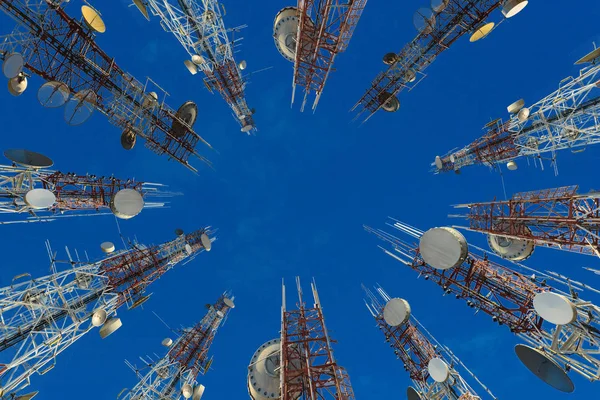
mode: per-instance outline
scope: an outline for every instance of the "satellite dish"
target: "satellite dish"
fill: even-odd
[[[194,388],[192,399],[193,400],[200,400],[202,397],[205,390],[205,389],[204,385],[200,384]]]
[[[443,167],[443,163],[440,156],[436,156],[435,158],[435,162],[434,162],[437,169],[441,170]]]
[[[412,387],[408,387],[407,392],[407,400],[422,400],[422,398],[418,391]]]
[[[85,89],[73,95],[73,96],[66,104],[64,114],[65,121],[72,126],[77,126],[87,121],[91,116],[97,103],[97,95],[90,89]]]
[[[200,239],[202,245],[206,251],[210,251],[212,246],[212,242],[211,240],[206,233],[202,233]]]
[[[490,22],[488,23],[483,23],[478,26],[474,31],[470,37],[469,41],[471,42],[475,42],[480,40],[488,36],[494,28],[495,24],[494,22]]]
[[[68,100],[70,95],[70,91],[67,85],[61,82],[55,81],[50,81],[45,83],[38,89],[37,96],[38,100],[43,107],[50,108],[57,108],[65,105]]]
[[[116,217],[123,219],[129,219],[134,217],[140,213],[144,206],[144,201],[142,195],[134,189],[121,189],[115,194],[111,200],[110,205],[111,210]]]
[[[198,72],[198,67],[192,61],[188,60],[184,60],[184,64],[188,70],[192,75],[196,75]]]
[[[238,65],[239,69],[243,71],[244,70],[247,68],[247,62],[244,60],[242,60]]]
[[[158,100],[158,95],[156,92],[152,91],[147,94],[144,98],[142,105],[145,108],[152,108],[157,104]]]
[[[280,356],[281,344],[279,339],[275,339],[263,344],[256,350],[251,359],[248,368],[247,381],[247,385],[250,396],[256,400],[266,400],[276,398],[281,398],[280,385]],[[299,361],[295,358],[288,366],[288,370],[297,371]],[[299,396],[292,396],[293,399]]]
[[[252,130],[254,126],[251,124],[247,124],[242,126],[241,131],[242,132],[246,133]]]
[[[413,23],[418,32],[424,35],[432,33],[435,27],[436,19],[432,9],[428,8],[421,8],[416,11],[413,17]]]
[[[134,5],[138,8],[138,9],[149,22],[150,19],[149,14],[147,10],[147,8],[143,1],[144,0],[133,0]]]
[[[397,53],[389,52],[391,53],[386,53],[383,57],[383,63],[387,65],[391,65],[398,61],[398,56],[395,54]]]
[[[30,400],[36,396],[39,392],[37,391],[29,393],[21,395],[20,395],[14,398],[14,400]]]
[[[522,123],[526,121],[529,117],[529,108],[525,107],[520,110],[519,111],[517,114],[517,119]]]
[[[192,255],[193,254],[193,250],[191,246],[189,244],[185,244],[184,249],[185,247],[185,250],[188,255]]]
[[[106,27],[104,22],[97,11],[89,6],[85,5],[81,7],[81,11],[84,21],[88,28],[95,32],[102,33],[106,33]]]
[[[184,232],[182,229],[178,228],[176,230],[175,228],[175,233],[177,236],[181,236],[185,233]]]
[[[596,49],[586,55],[574,63],[577,65],[579,64],[590,63],[595,63],[598,58],[600,58],[600,48],[596,48]]]
[[[537,314],[545,320],[556,325],[567,325],[576,321],[577,317],[577,310],[574,304],[565,296],[551,292],[537,293],[533,300],[533,305]]]
[[[460,265],[464,262],[468,255],[468,244],[462,233],[453,228],[443,227],[441,228],[434,228],[430,229],[423,234],[420,239],[419,246],[420,253],[424,261],[431,266],[440,270],[446,270]]]
[[[115,247],[114,243],[110,242],[103,242],[101,245],[101,250],[105,253],[109,254],[115,251]]]
[[[520,99],[515,102],[511,104],[507,107],[507,111],[512,114],[516,114],[517,113],[523,108],[525,103],[524,100],[525,99]]]
[[[524,239],[514,238],[493,234],[488,234],[488,245],[498,256],[513,261],[522,261],[527,259],[533,254],[535,247],[534,241]]]
[[[193,55],[192,58],[192,62],[197,65],[200,66],[205,63],[205,58],[200,55]]]
[[[511,161],[508,162],[506,166],[508,170],[509,170],[513,171],[518,169],[518,166],[516,162],[511,160]]]
[[[133,303],[129,309],[134,309],[142,305],[149,300],[149,299],[151,295],[146,295],[148,296],[143,296],[139,298]]]
[[[573,383],[564,370],[553,360],[547,356],[544,352],[525,345],[520,344],[515,346],[515,352],[520,361],[535,375],[547,384],[560,391],[568,393],[573,392],[575,388]]]
[[[431,359],[428,364],[428,371],[431,377],[437,382],[442,383],[446,381],[449,377],[450,370],[448,366],[445,361],[440,358],[435,357]]]
[[[235,304],[234,304],[233,300],[232,300],[228,298],[224,298],[223,301],[226,306],[232,309],[235,308]]]
[[[34,209],[46,209],[51,207],[56,203],[56,198],[54,194],[50,190],[44,189],[38,188],[40,189],[33,189],[29,191],[25,194],[24,200],[26,204],[30,207]]]
[[[197,118],[198,110],[196,103],[191,101],[187,101],[179,108],[173,120],[172,126],[171,133],[177,138],[183,137],[189,129],[180,122],[183,122],[191,128],[194,124]]]
[[[455,163],[455,155],[453,154],[452,153],[449,157],[449,159],[451,163]]]
[[[378,99],[380,103],[381,105],[382,103],[382,109],[387,112],[394,112],[398,111],[400,107],[400,103],[397,97],[393,95],[394,94],[387,92],[385,92],[380,94]]]
[[[415,81],[416,79],[416,73],[411,69],[410,69],[406,71],[403,77],[404,82],[406,83],[410,83]]]
[[[295,7],[286,7],[279,11],[275,18],[273,29],[273,35],[276,47],[280,54],[286,59],[291,62],[295,62],[296,50],[296,39],[299,23],[299,10]]]
[[[173,343],[173,340],[170,338],[166,338],[162,340],[161,344],[166,347],[170,347]]]
[[[10,94],[16,97],[21,95],[27,88],[28,82],[27,77],[22,74],[21,73],[18,77],[12,78],[8,80],[8,90]]]
[[[431,0],[431,8],[435,13],[439,13],[444,10],[447,6],[449,4],[450,0]]]
[[[91,322],[94,327],[98,327],[103,325],[107,319],[107,313],[104,309],[98,309],[93,312]]]
[[[31,151],[23,149],[9,149],[4,151],[4,156],[8,159],[14,163],[30,168],[37,169],[48,168],[53,165],[53,161],[49,158],[41,154]]]
[[[110,318],[104,323],[99,332],[102,339],[104,339],[109,336],[121,327],[122,325],[120,318]]]
[[[193,390],[193,389],[191,385],[189,384],[184,384],[182,387],[181,391],[184,398],[189,399],[191,396],[192,398]]]
[[[25,61],[23,57],[20,53],[10,53],[4,57],[4,61],[2,67],[3,73],[7,79],[11,79],[17,77],[22,71],[25,64]]]
[[[387,302],[384,308],[383,313],[383,317],[386,323],[390,326],[395,327],[403,324],[407,322],[410,318],[411,310],[409,303],[405,300],[400,298],[393,298]]]
[[[516,15],[524,9],[528,5],[528,0],[506,0],[503,5],[502,13],[506,18],[510,18]]]
[[[131,150],[135,145],[137,136],[133,129],[129,128],[127,128],[122,132],[121,137],[121,143],[122,147],[126,150]]]

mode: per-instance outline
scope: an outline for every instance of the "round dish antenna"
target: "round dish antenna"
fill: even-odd
[[[156,106],[158,102],[158,95],[155,91],[147,93],[142,102],[142,106],[145,108],[152,108]]]
[[[11,79],[17,77],[22,71],[25,64],[25,61],[23,57],[20,53],[12,53],[4,56],[4,61],[2,67],[2,71],[6,78]]]
[[[102,339],[104,339],[109,336],[121,327],[122,325],[120,318],[110,318],[104,323],[99,332]]]
[[[403,77],[404,82],[406,83],[410,83],[415,81],[416,79],[416,73],[411,69],[410,69],[406,71]]]
[[[450,0],[431,0],[431,8],[435,13],[439,13],[444,10],[447,6],[449,4]]]
[[[184,122],[187,126],[192,127],[196,121],[198,110],[196,103],[191,101],[187,101],[179,108],[173,120],[171,132],[175,137],[179,138],[184,136],[188,129],[182,122]]]
[[[28,84],[28,80],[25,75],[21,73],[16,77],[8,80],[8,90],[10,94],[16,97],[21,95],[27,88]]]
[[[134,5],[138,8],[138,9],[148,21],[150,20],[149,13],[148,13],[146,5],[144,4],[142,0],[133,0]]]
[[[49,158],[42,154],[27,150],[23,149],[9,149],[4,151],[4,156],[8,159],[14,163],[30,168],[37,169],[48,168],[53,165],[53,161]]]
[[[528,5],[528,0],[506,0],[503,5],[502,9],[502,13],[506,18],[510,18],[516,15],[524,9]]]
[[[407,400],[422,400],[422,398],[418,391],[412,387],[408,387],[407,392]]]
[[[174,230],[176,231],[175,232],[176,236],[181,236],[185,233],[184,232],[182,229],[178,228]]]
[[[49,208],[56,202],[56,198],[54,194],[50,191],[46,189],[33,189],[27,192],[24,199],[25,203],[30,207],[34,209],[45,209]]]
[[[250,131],[251,129],[252,131],[253,125],[249,124],[246,124],[245,126],[244,124],[240,130],[242,130],[240,131],[246,133]]]
[[[386,53],[383,57],[383,63],[387,65],[391,65],[398,61],[398,56],[395,54],[397,53],[389,52],[391,53]]]
[[[193,55],[192,58],[192,62],[197,65],[199,66],[205,63],[205,59],[200,55]]]
[[[170,338],[166,338],[161,341],[161,344],[166,347],[170,347],[173,343],[173,340]]]
[[[233,300],[232,300],[228,298],[224,298],[223,301],[226,306],[232,309],[235,308],[235,304],[234,304]]]
[[[435,164],[436,168],[441,170],[443,168],[443,164],[440,156],[436,156],[435,159]]]
[[[273,29],[273,35],[276,47],[280,54],[286,59],[291,62],[295,62],[296,44],[296,38],[299,22],[299,10],[295,7],[286,7],[278,12],[275,18]]]
[[[431,377],[437,382],[442,383],[446,381],[449,377],[450,370],[448,366],[445,361],[439,358],[432,358],[428,364],[428,371]]]
[[[386,323],[390,326],[395,327],[403,324],[407,322],[410,318],[411,310],[409,303],[405,300],[400,298],[393,298],[387,302],[384,308],[383,313],[383,317]]]
[[[186,253],[191,256],[193,254],[193,250],[191,246],[189,244],[185,244],[184,248],[185,248]]]
[[[191,398],[193,393],[193,389],[191,385],[189,384],[185,384],[182,386],[181,393],[182,391],[182,396],[187,399]]]
[[[100,33],[106,33],[106,27],[104,22],[97,11],[89,6],[85,5],[81,7],[81,11],[84,21],[88,28],[95,32]]]
[[[206,233],[202,233],[200,239],[202,245],[205,249],[206,251],[210,251],[212,246],[212,242],[209,237]]]
[[[421,8],[416,11],[413,17],[413,23],[418,32],[425,35],[433,32],[435,26],[436,20],[433,10],[429,8]]]
[[[535,375],[547,384],[560,391],[568,393],[573,392],[575,388],[573,383],[566,373],[555,361],[551,359],[543,352],[529,346],[520,344],[515,346],[515,352],[520,361]]]
[[[507,111],[512,114],[516,114],[517,113],[523,108],[525,103],[524,100],[525,99],[520,99],[515,102],[511,104],[507,107]]]
[[[198,72],[198,67],[192,61],[188,60],[184,60],[184,64],[185,66],[192,75],[196,75]]]
[[[522,261],[530,257],[533,253],[535,248],[535,244],[533,241],[524,239],[514,238],[493,234],[488,234],[488,246],[500,257],[514,261]]]
[[[247,68],[247,62],[244,60],[243,60],[238,64],[238,68],[243,71],[244,70]]]
[[[468,255],[468,245],[466,240],[462,234],[454,228],[443,227],[441,228],[432,228],[425,232],[420,239],[419,246],[420,252],[425,262],[436,269],[445,270],[455,267],[463,263]]]
[[[519,122],[523,123],[528,119],[530,115],[530,111],[529,108],[525,108],[527,107],[523,108],[517,113],[517,118],[519,121]]]
[[[582,58],[575,62],[575,65],[587,63],[595,63],[598,58],[600,58],[600,48],[597,48],[583,57]]]
[[[254,354],[248,368],[248,387],[251,397],[256,400],[267,400],[275,398],[280,398],[280,340],[276,339],[263,344]]]
[[[107,319],[107,312],[102,309],[98,309],[93,312],[91,322],[94,327],[98,327],[103,325]]]
[[[110,206],[111,210],[116,217],[123,219],[129,219],[134,217],[140,213],[144,206],[144,201],[142,195],[138,192],[132,189],[122,189],[116,193],[111,200]]]
[[[85,89],[73,95],[73,96],[66,104],[64,114],[64,118],[68,125],[75,126],[79,125],[87,121],[92,115],[97,103],[97,95],[90,89]]]
[[[471,42],[475,42],[484,38],[488,36],[494,28],[495,24],[494,22],[485,23],[485,22],[481,24],[474,30],[474,31],[470,37],[469,41]]]
[[[382,103],[382,109],[387,112],[394,112],[398,111],[400,107],[400,103],[397,97],[393,95],[394,94],[387,92],[383,93],[379,95],[379,101],[381,105]]]
[[[67,85],[61,82],[55,81],[45,82],[38,90],[37,95],[38,100],[43,107],[50,108],[57,108],[65,105],[68,100],[70,95],[70,91]]]
[[[115,251],[115,247],[114,243],[110,242],[103,242],[101,245],[101,250],[105,253],[109,254]]]
[[[201,384],[194,388],[192,399],[193,400],[200,400],[202,397],[205,390],[205,386]]]
[[[576,321],[577,317],[577,311],[575,306],[566,296],[551,292],[537,293],[533,300],[533,305],[536,312],[540,317],[549,322],[556,325],[567,325]]]
[[[130,150],[135,146],[137,137],[136,133],[131,129],[127,128],[122,132],[120,140],[123,149],[128,150]]]

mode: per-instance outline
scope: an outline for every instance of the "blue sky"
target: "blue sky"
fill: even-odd
[[[271,36],[273,19],[278,10],[292,3],[269,0],[254,2],[225,0],[227,26],[248,24],[238,58],[248,60],[248,71],[274,66],[271,70],[253,76],[247,90],[248,104],[256,109],[257,136],[242,135],[222,99],[207,92],[198,75],[192,77],[182,65],[187,55],[174,38],[162,31],[156,18],[148,22],[124,0],[91,3],[101,10],[109,30],[96,41],[124,69],[142,80],[149,75],[170,93],[169,102],[174,108],[191,99],[200,107],[196,130],[220,152],[209,154],[217,172],[201,167],[197,177],[178,165],[150,153],[140,144],[129,153],[119,147],[120,132],[97,113],[84,126],[70,127],[63,122],[62,110],[44,110],[34,97],[42,80],[31,77],[28,91],[19,98],[1,93],[3,148],[28,148],[52,156],[57,169],[159,182],[186,195],[173,199],[170,209],[145,211],[135,219],[120,223],[123,233],[145,243],[160,243],[172,239],[175,227],[189,231],[209,224],[220,229],[213,251],[170,272],[152,286],[153,298],[141,309],[120,312],[124,327],[105,341],[94,331],[62,354],[53,372],[34,378],[32,389],[40,389],[39,399],[72,398],[83,395],[90,400],[113,398],[125,387],[132,387],[137,380],[122,360],[153,353],[164,354],[159,342],[170,333],[151,313],[155,311],[173,327],[191,325],[202,317],[205,303],[213,302],[224,289],[233,289],[237,306],[215,340],[213,370],[199,380],[207,387],[205,399],[246,399],[246,367],[257,346],[279,335],[281,278],[293,289],[293,276],[301,275],[307,293],[311,276],[316,278],[330,334],[340,342],[334,347],[337,360],[349,371],[357,399],[403,398],[409,381],[363,304],[360,284],[382,284],[390,295],[407,298],[415,314],[437,339],[451,348],[499,398],[587,399],[599,388],[573,374],[577,392],[567,396],[546,386],[521,366],[511,348],[518,342],[510,333],[450,297],[441,297],[441,290],[377,250],[377,240],[361,230],[364,223],[381,228],[388,214],[423,229],[453,222],[447,218],[451,204],[490,199],[503,194],[499,176],[482,167],[466,168],[461,175],[431,175],[428,170],[434,156],[472,141],[490,119],[507,116],[505,106],[522,97],[530,104],[554,90],[562,78],[579,71],[572,63],[592,49],[592,40],[600,45],[597,23],[600,5],[593,0],[580,0],[576,6],[557,0],[533,0],[521,14],[503,24],[486,39],[473,45],[464,37],[432,64],[424,81],[412,92],[401,94],[401,111],[392,115],[381,112],[363,126],[351,122],[349,110],[383,66],[381,58],[385,52],[397,51],[415,36],[411,14],[426,1],[396,2],[370,0],[346,53],[339,56],[316,113],[299,113],[299,104],[290,110],[292,65],[278,55]],[[57,251],[67,245],[101,258],[99,243],[108,240],[119,243],[113,217],[99,217],[91,219],[68,219],[48,224],[3,226],[3,262],[0,285],[9,285],[12,277],[25,271],[39,277],[49,272],[43,241],[50,238]],[[505,173],[507,193],[577,184],[584,190],[599,187],[594,167],[600,158],[600,149],[591,147],[576,156],[567,152],[559,155],[560,176],[521,164],[517,173]],[[541,269],[552,269],[600,287],[600,277],[580,269],[585,266],[600,268],[597,258],[538,249],[527,265]],[[78,16],[80,2],[72,0],[66,12]],[[469,233],[468,240],[483,246],[485,237]],[[2,14],[0,28],[4,34],[12,23]],[[499,21],[499,10],[490,19]]]

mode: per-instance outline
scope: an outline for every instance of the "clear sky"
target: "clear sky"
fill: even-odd
[[[142,80],[149,75],[170,93],[169,102],[174,109],[189,99],[198,103],[199,113],[196,130],[220,152],[207,155],[215,162],[215,172],[197,163],[199,175],[146,151],[141,142],[130,153],[120,148],[120,132],[97,113],[81,127],[67,127],[60,109],[43,109],[35,98],[41,79],[32,76],[28,91],[17,99],[2,91],[2,148],[27,148],[53,157],[56,169],[164,183],[185,195],[173,198],[170,209],[144,211],[136,218],[120,223],[124,234],[151,245],[173,239],[175,227],[190,231],[210,224],[220,230],[212,252],[200,255],[194,262],[169,272],[151,287],[152,299],[141,309],[118,312],[125,326],[104,341],[95,330],[60,355],[53,372],[33,378],[32,389],[40,389],[39,399],[114,399],[122,388],[135,386],[136,377],[122,362],[148,354],[165,354],[159,342],[170,333],[151,312],[155,311],[172,327],[189,326],[203,317],[205,303],[213,302],[224,289],[233,289],[237,306],[213,343],[214,369],[199,380],[207,387],[205,399],[247,399],[246,367],[257,347],[280,334],[281,279],[285,277],[292,306],[295,274],[302,277],[306,294],[311,276],[316,278],[330,334],[340,342],[334,346],[337,360],[348,369],[357,399],[403,399],[410,381],[363,305],[360,284],[381,284],[391,295],[408,299],[415,315],[437,339],[451,348],[499,398],[594,399],[599,388],[572,373],[577,391],[569,396],[547,387],[520,365],[512,349],[518,341],[511,333],[452,298],[441,296],[441,290],[377,250],[377,240],[362,230],[362,223],[381,228],[388,214],[423,229],[450,224],[451,204],[502,197],[501,177],[483,167],[466,168],[461,175],[432,175],[428,169],[435,155],[463,145],[482,134],[481,127],[491,119],[507,117],[506,106],[522,96],[529,105],[554,90],[561,79],[579,71],[573,63],[599,43],[598,20],[600,5],[597,1],[532,0],[522,13],[500,25],[488,38],[472,45],[464,37],[438,58],[414,91],[401,94],[401,111],[392,115],[381,112],[363,126],[350,122],[352,114],[348,112],[383,66],[381,58],[385,52],[397,51],[415,36],[411,15],[427,1],[369,1],[347,52],[338,57],[316,113],[299,113],[299,104],[290,110],[292,66],[277,53],[271,35],[275,13],[292,3],[271,0],[259,1],[224,0],[227,26],[248,24],[237,58],[248,60],[248,71],[274,67],[251,77],[247,90],[248,104],[256,109],[257,136],[242,134],[222,99],[207,92],[199,75],[191,76],[182,64],[187,55],[173,36],[163,32],[156,17],[147,22],[128,0],[91,3],[102,12],[108,30],[96,41],[122,68]],[[101,241],[120,243],[113,217],[67,219],[49,224],[2,226],[3,259],[0,286],[9,286],[13,276],[26,272],[39,277],[50,272],[43,241],[48,238],[63,257],[65,245],[101,258]],[[577,184],[584,190],[599,189],[596,170],[600,148],[589,148],[581,154],[559,154],[560,176],[520,163],[518,172],[505,174],[507,193]],[[526,264],[539,269],[551,269],[600,287],[600,277],[580,269],[584,266],[600,268],[597,258],[539,249]],[[0,32],[8,33],[13,21],[0,15]],[[72,0],[67,13],[79,16],[80,0]],[[468,241],[484,246],[484,236],[467,234]],[[498,10],[490,18],[497,22],[501,16]]]

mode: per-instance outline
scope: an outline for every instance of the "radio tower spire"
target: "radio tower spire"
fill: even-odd
[[[521,156],[532,157],[543,168],[542,157],[543,153],[550,153],[550,161],[557,174],[556,151],[568,149],[575,153],[585,150],[586,146],[600,143],[600,97],[597,90],[600,83],[600,49],[596,49],[575,63],[578,64],[591,64],[582,68],[577,77],[567,77],[560,82],[559,89],[529,107],[525,107],[525,103],[523,99],[509,105],[507,109],[512,115],[508,121],[504,122],[499,119],[485,125],[486,134],[462,149],[453,151],[442,157],[437,156],[433,164],[436,172],[458,171],[465,166],[481,164],[492,167],[500,163],[506,163],[509,170],[517,169],[516,159]]]
[[[147,364],[148,370],[145,375],[141,375],[133,365],[127,362],[140,379],[139,383],[121,399],[125,400],[141,399],[148,400],[157,399],[155,400],[178,399],[182,396],[187,399],[198,400],[202,397],[205,387],[197,381],[200,374],[205,374],[209,369],[213,359],[208,357],[208,352],[219,327],[226,321],[229,311],[234,308],[234,298],[230,292],[224,292],[214,305],[207,304],[208,311],[201,321],[192,327],[184,329],[179,332],[180,336],[173,342],[170,338],[164,339],[162,344],[170,348],[165,356],[156,361],[141,359]]]
[[[285,285],[282,283],[281,337],[263,344],[255,353],[248,368],[248,391],[253,400],[279,399],[284,400],[319,400],[323,399],[350,400],[355,399],[347,371],[338,364],[333,355],[332,341],[325,326],[324,318],[315,282],[311,282],[314,304],[313,308],[307,308],[303,300],[299,277],[296,280],[298,295],[297,309],[287,310]]]
[[[308,0],[298,0],[297,7],[285,7],[277,14],[274,22],[273,35],[277,49],[284,58],[294,63],[294,72],[292,84],[292,105],[294,101],[297,86],[304,90],[304,95],[301,108],[303,112],[310,93],[314,91],[315,97],[312,108],[315,112],[327,79],[332,70],[335,57],[346,50],[368,0],[326,0],[322,1]]]
[[[3,73],[9,80],[9,91],[14,95],[20,95],[27,88],[27,75],[34,74],[47,81],[40,88],[36,97],[44,107],[53,108],[64,106],[65,120],[70,125],[82,125],[91,115],[95,108],[106,116],[109,122],[122,130],[121,143],[125,149],[132,149],[138,136],[145,138],[147,148],[159,155],[166,155],[192,170],[197,171],[187,162],[191,155],[211,164],[195,150],[196,143],[201,142],[210,147],[192,128],[197,112],[194,102],[186,102],[177,113],[164,102],[168,94],[150,79],[144,85],[122,69],[95,43],[95,34],[106,32],[106,26],[96,10],[86,5],[82,6],[83,24],[68,15],[61,6],[68,2],[61,0],[0,0],[0,10],[17,22],[17,27],[0,43],[0,57],[3,61]]]
[[[88,174],[80,175],[69,172],[65,173],[46,169],[54,164],[52,160],[41,154],[26,150],[11,149],[4,152],[5,157],[12,161],[12,165],[0,165],[0,213],[14,215],[19,220],[0,221],[1,224],[40,222],[54,221],[56,218],[82,216],[106,215],[109,209],[116,217],[123,219],[132,218],[141,212],[143,208],[155,208],[164,206],[164,203],[146,202],[145,199],[156,197],[168,197],[174,194],[159,190],[164,185],[136,181],[135,179],[122,180],[113,176],[107,177]]]
[[[391,220],[388,225],[419,242],[412,244],[382,230],[365,227],[365,229],[390,245],[390,249],[381,247],[385,253],[417,272],[427,280],[431,280],[443,289],[444,295],[455,295],[457,299],[464,299],[468,306],[491,316],[493,321],[505,326],[529,345],[520,344],[515,347],[515,352],[522,363],[539,378],[556,389],[565,392],[572,392],[575,386],[566,373],[573,370],[593,382],[600,378],[599,365],[600,343],[596,338],[600,327],[600,307],[580,298],[580,293],[585,289],[600,293],[595,289],[550,271],[542,272],[517,264],[518,269],[534,272],[532,276],[490,261],[486,253],[479,255],[470,250],[465,238],[459,231],[449,227],[433,228],[425,232],[396,220]],[[562,290],[550,286],[549,280],[561,285],[566,289]]]
[[[139,306],[149,299],[151,294],[146,294],[147,287],[183,260],[190,260],[204,250],[209,251],[214,240],[213,233],[208,227],[200,230],[178,236],[175,240],[156,246],[146,246],[134,243],[131,249],[119,251],[98,262],[92,263],[72,259],[67,248],[68,261],[58,261],[47,242],[47,247],[51,263],[51,275],[34,279],[27,273],[15,277],[11,285],[0,289],[0,308],[2,312],[2,330],[0,334],[0,350],[5,357],[12,357],[0,365],[0,396],[14,396],[30,384],[30,377],[35,374],[44,374],[54,367],[57,355],[95,327],[100,327],[100,337],[105,338],[121,327],[121,320],[115,316],[118,309],[125,304],[131,309]],[[61,263],[69,266],[60,272],[57,267]]]
[[[190,55],[191,60],[185,60],[184,64],[191,74],[195,75],[199,70],[205,74],[204,82],[209,92],[217,91],[232,109],[235,118],[241,125],[241,131],[250,134],[257,131],[253,119],[254,110],[247,105],[244,92],[246,81],[241,72],[246,68],[246,62],[242,61],[237,65],[234,56],[234,45],[243,38],[230,39],[229,34],[239,32],[245,25],[230,30],[225,28],[223,18],[225,11],[221,4],[215,0],[134,0],[134,4],[149,21],[148,6],[154,16],[161,18],[161,26],[167,31],[172,33]]]
[[[374,114],[381,109],[390,112],[395,112],[401,106],[396,94],[405,89],[411,90],[426,76],[423,71],[434,61],[439,54],[446,50],[461,37],[468,33],[472,42],[482,39],[489,35],[496,25],[485,20],[496,9],[502,6],[502,13],[505,18],[510,18],[517,14],[528,4],[528,0],[432,0],[430,8],[422,8],[416,11],[413,18],[413,22],[418,32],[417,36],[398,53],[388,53],[383,58],[383,62],[389,66],[387,70],[381,73],[372,81],[371,86],[351,110],[357,112],[355,119],[366,113],[365,122]]]
[[[468,213],[464,215],[449,215],[453,217],[460,217],[468,219],[469,225],[466,229],[487,234],[490,247],[498,256],[518,262],[527,258],[533,253],[535,246],[541,246],[590,255],[600,256],[600,193],[592,192],[585,194],[577,194],[578,186],[570,186],[515,194],[509,201],[495,200],[491,202],[455,205],[455,208],[468,208]]]
[[[375,293],[363,286],[366,294],[365,303],[371,314],[375,319],[378,327],[384,334],[386,342],[393,348],[396,355],[404,364],[404,368],[417,388],[409,387],[407,391],[407,399],[444,399],[478,400],[482,399],[462,377],[455,367],[462,366],[483,388],[492,398],[497,399],[462,363],[448,348],[440,344],[419,322],[411,313],[411,307],[406,300],[399,298],[392,298],[380,287],[375,287]]]

